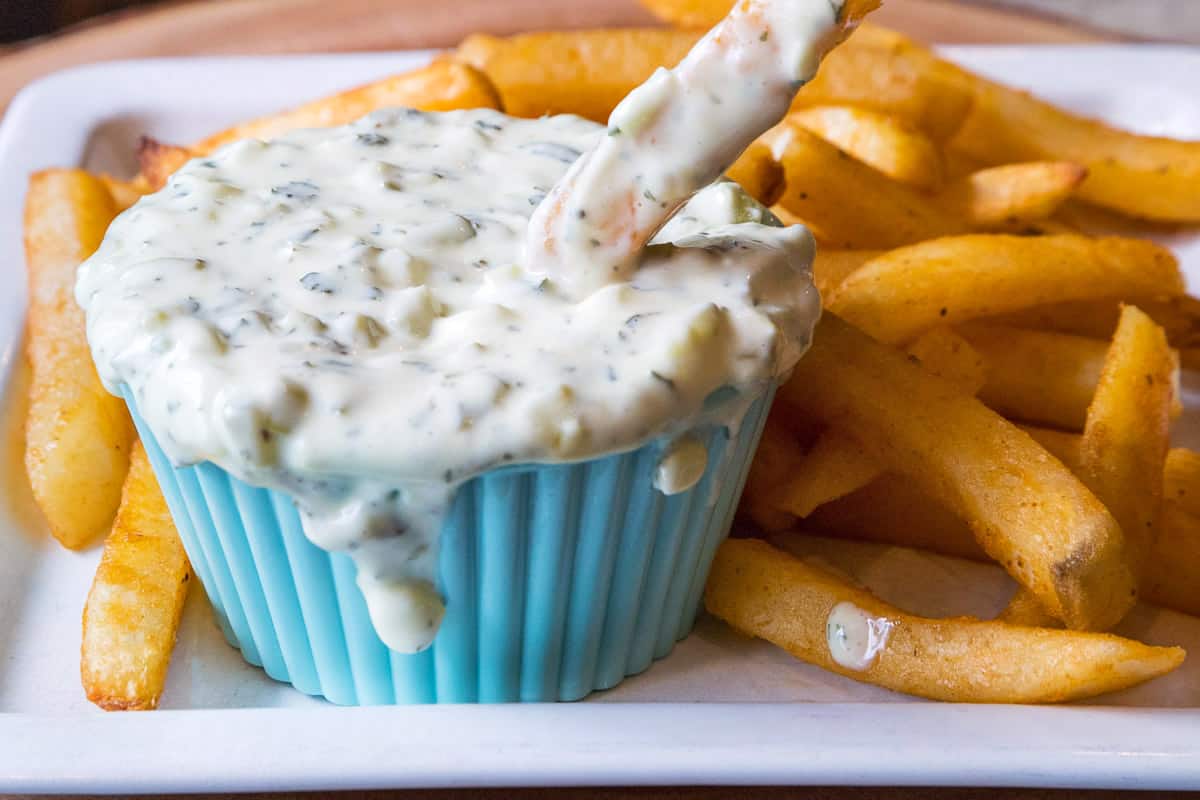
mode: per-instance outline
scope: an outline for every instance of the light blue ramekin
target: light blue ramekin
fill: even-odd
[[[714,552],[727,533],[775,390],[770,389],[753,401],[734,430],[711,423],[690,432],[706,444],[710,458],[703,478],[691,490],[667,497],[652,486],[668,438],[657,440],[632,451],[580,463],[502,467],[461,486],[442,531],[439,586],[448,610],[432,647],[417,655],[390,651],[374,632],[348,556],[321,550],[304,537],[293,501],[285,494],[248,485],[208,462],[178,469],[171,465],[126,393],[126,400],[194,570],[204,586],[226,639],[272,678],[343,705],[579,700],[594,690],[610,688],[666,655],[692,629]]]

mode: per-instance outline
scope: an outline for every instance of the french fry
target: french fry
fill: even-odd
[[[1045,449],[1057,458],[1075,474],[1079,474],[1082,467],[1080,448],[1081,435],[1064,431],[1023,424],[1019,426]]]
[[[883,472],[876,460],[848,432],[831,427],[823,433],[786,480],[770,495],[774,506],[798,517],[806,517],[820,505],[848,494],[870,483]],[[909,348],[909,352],[927,371],[960,385],[967,393],[976,394],[984,382],[985,364],[976,351],[962,338],[949,329],[937,328],[926,333]]]
[[[870,84],[878,68],[897,72],[889,81],[880,80],[872,87],[881,99],[861,104],[898,113],[903,105],[892,98],[898,96],[937,98],[946,108],[939,114],[926,107],[908,114],[925,122],[920,126],[936,138],[939,134],[952,135],[952,147],[989,166],[1031,161],[1069,161],[1088,167],[1088,175],[1077,191],[1086,201],[1136,217],[1175,222],[1200,222],[1200,143],[1134,134],[1064,111],[1027,93],[991,82],[936,57],[932,52],[895,33],[864,25],[821,71],[850,83],[849,87],[839,86],[834,92],[844,103],[855,104],[851,88]],[[885,90],[889,83],[909,87],[907,92]],[[800,96],[813,97],[820,93],[809,86]],[[882,52],[888,54],[879,65],[871,63]],[[847,68],[854,57],[861,59],[854,70]],[[916,91],[921,84],[935,87]]]
[[[1137,596],[1121,530],[1106,509],[1078,479],[1023,432],[953,384],[924,371],[899,352],[877,342],[830,313],[818,325],[812,346],[781,391],[783,401],[803,414],[846,428],[887,468],[909,476],[921,489],[967,520],[980,545],[1021,584],[1031,590],[1048,609],[1074,629],[1104,629],[1122,618]]]
[[[884,252],[879,250],[836,250],[823,247],[817,249],[812,269],[815,284],[823,296],[835,289],[846,277],[861,266]],[[777,206],[771,209],[787,224],[794,224],[799,221],[790,221],[790,212]]]
[[[1200,454],[1185,448],[1173,448],[1167,451],[1163,472],[1163,499],[1174,503],[1183,511],[1193,515],[1200,515]],[[1020,426],[1031,436],[1076,474],[1082,471],[1082,435],[1031,426]]]
[[[775,161],[769,148],[761,142],[754,142],[726,172],[726,177],[742,186],[746,193],[762,204],[770,206],[776,202],[783,190],[784,175],[782,167]]]
[[[556,113],[573,113],[602,123],[617,103],[659,67],[672,67],[680,61],[704,31],[648,28],[535,32],[506,37],[476,34],[464,39],[452,56],[483,71],[499,91],[505,112],[529,118]],[[798,93],[793,108],[821,105],[853,105],[896,115],[941,142],[953,134],[964,120],[972,101],[972,88],[957,69],[936,58],[928,49],[865,24],[824,60],[817,76]],[[721,19],[722,14],[700,27],[706,29]]]
[[[741,632],[771,641],[801,660],[858,680],[931,699],[956,702],[1044,703],[1086,698],[1134,685],[1174,670],[1184,659],[1183,649],[1154,647],[1112,635],[1022,627],[971,618],[927,619],[904,612],[842,578],[758,540],[731,539],[720,546],[705,591],[705,608]],[[838,635],[835,609],[854,619],[864,615],[873,629],[867,650],[873,652],[862,669],[847,668],[833,658],[829,637]]]
[[[648,28],[537,32],[505,37],[477,34],[465,38],[453,54],[457,61],[471,65],[485,74],[498,90],[505,112],[518,117],[537,117],[547,114],[571,113],[603,123],[620,100],[661,66],[671,67],[678,63],[700,37],[701,32]]]
[[[1135,134],[1063,110],[1026,93],[960,71],[974,86],[974,104],[951,144],[990,165],[1041,160],[1070,161],[1086,166],[1089,174],[1077,192],[1086,201],[1136,217],[1175,222],[1200,222],[1200,142],[1179,140]]]
[[[292,130],[304,128],[321,128],[345,125],[373,111],[388,107],[409,107],[427,111],[443,111],[477,108],[500,109],[500,97],[485,75],[469,65],[443,59],[429,65],[364,85],[279,113],[259,118],[214,134],[193,146],[192,150],[200,154],[206,154],[231,142],[246,139],[272,139]]]
[[[819,507],[803,523],[804,529],[828,536],[912,547],[937,553],[980,561],[991,561],[973,537],[966,522],[914,486],[907,478],[889,472],[856,492]],[[1145,565],[1140,594],[1144,601],[1200,617],[1200,584],[1194,578],[1200,571],[1200,518],[1188,513],[1178,504],[1168,500],[1164,505],[1160,530]],[[1078,443],[1079,437],[1067,434]]]
[[[164,143],[147,136],[142,136],[136,149],[140,172],[137,180],[146,186],[149,191],[156,191],[165,186],[171,175],[186,163],[201,154],[186,147]]]
[[[1153,541],[1162,503],[1164,469],[1168,447],[1170,417],[1179,367],[1161,328],[1134,306],[1126,306],[1104,360],[1096,390],[1086,415],[1085,431],[1071,454],[1079,456],[1076,472],[1106,505],[1122,527],[1133,568],[1139,576]],[[1053,624],[1053,617],[1030,592],[1020,590],[1000,618],[1011,623],[1046,626]]]
[[[1164,498],[1176,503],[1181,509],[1192,515],[1200,516],[1200,453],[1184,448],[1174,448],[1168,451],[1164,472]]]
[[[903,36],[871,24],[863,24],[847,41],[826,57],[816,77],[798,93],[793,108],[827,105],[847,105],[870,109],[903,119],[939,143],[953,136],[962,124],[973,103],[974,88],[960,69],[938,58],[928,49]]]
[[[790,112],[788,119],[898,182],[926,190],[936,188],[943,180],[943,167],[937,150],[929,137],[910,124],[890,115],[868,109],[846,106],[814,106]]]
[[[74,301],[75,268],[96,249],[118,208],[101,180],[81,170],[65,169],[40,172],[31,177],[25,206],[25,244],[29,291],[26,355],[32,369],[26,433],[25,466],[36,501],[46,517],[51,533],[67,548],[83,548],[108,528],[118,507],[122,485],[128,466],[133,427],[123,401],[109,394],[99,382],[87,341],[84,314]]]
[[[951,329],[942,327],[929,330],[923,334],[906,349],[927,372],[956,384],[969,394],[977,394],[984,385],[989,366],[985,358],[963,337]]]
[[[997,621],[1013,625],[1038,628],[1063,628],[1062,623],[1046,610],[1034,595],[1026,589],[1019,588],[1007,605],[996,617]]]
[[[1147,241],[1112,237],[1095,239],[1074,235],[1027,237],[993,234],[975,234],[924,242],[887,253],[860,267],[825,298],[827,307],[882,341],[903,342],[938,324],[956,325],[974,319],[1021,310],[1051,302],[1182,294],[1185,285],[1176,260],[1168,249]]]
[[[680,28],[708,29],[727,15],[733,4],[733,0],[641,0],[641,4],[663,21]]]
[[[979,561],[990,560],[971,534],[965,522],[911,483],[909,479],[894,473],[884,473],[866,486],[850,494],[819,506],[803,522],[804,529],[831,536],[912,547]]]
[[[270,139],[296,129],[331,127],[347,124],[373,111],[386,107],[405,106],[427,111],[444,111],[475,108],[500,108],[500,97],[485,75],[470,65],[441,59],[427,66],[370,83],[285,111],[253,120],[216,133],[190,147],[172,146],[144,136],[138,150],[141,177],[151,190],[157,190],[165,184],[170,175],[190,159],[204,155],[232,142],[251,138]]]
[[[1200,299],[1182,294],[1176,296],[1109,298],[1099,300],[1057,303],[1031,308],[993,318],[989,321],[1010,326],[1060,332],[1108,340],[1116,328],[1122,300],[1133,303],[1164,329],[1172,346],[1180,348],[1200,347]]]
[[[987,380],[979,395],[985,404],[1009,418],[1075,431],[1083,430],[1088,408],[1100,378],[1108,345],[1101,340],[1064,334],[980,324],[974,324],[957,329],[988,364]]]
[[[881,474],[882,470],[872,453],[865,449],[853,436],[838,428],[829,428],[819,437],[814,445],[795,465],[769,495],[767,506],[800,518],[807,517],[818,507],[832,500],[845,496],[870,483]],[[778,530],[782,528],[768,528],[764,530]]]
[[[968,221],[971,226],[982,229],[1019,226],[1051,217],[1079,186],[1088,174],[1086,168],[1070,162],[1033,162],[999,166],[974,172],[955,180],[938,193],[937,200],[956,215]]]
[[[963,178],[970,174],[986,169],[988,165],[957,150],[947,148],[941,153],[947,180],[955,180]]]
[[[1108,351],[1093,400],[1090,404],[1080,446],[1081,478],[1106,505],[1121,526],[1138,573],[1152,542],[1163,496],[1164,470],[1168,450],[1171,409],[1177,395],[1178,364],[1162,329],[1134,306],[1125,307]]]
[[[779,484],[792,474],[804,458],[804,449],[799,439],[789,430],[778,412],[773,412],[768,418],[746,482],[739,508],[757,525],[765,531],[781,531],[793,526],[794,517],[778,507],[773,498]]]
[[[106,542],[82,617],[81,678],[88,700],[107,710],[149,710],[157,707],[163,688],[189,583],[190,568],[171,517],[140,442],[135,442],[129,470],[115,524]]]
[[[1189,229],[1188,224],[1156,221],[1131,217],[1116,211],[1085,202],[1076,196],[1066,202],[1055,214],[1055,219],[1067,225],[1077,232],[1095,236],[1106,235],[1117,235],[1138,238],[1153,238],[1173,235]]]
[[[1146,569],[1142,577],[1142,594],[1150,602],[1200,617],[1200,587],[1196,578],[1200,573],[1200,518],[1189,513],[1175,502],[1166,502],[1163,506],[1159,529],[1146,563]]]
[[[779,203],[806,223],[821,242],[836,248],[853,249],[890,248],[967,231],[967,226],[960,218],[944,209],[920,191],[892,180],[879,171],[853,158],[788,118],[764,137],[784,169],[785,187]]]
[[[101,175],[100,179],[108,190],[112,198],[118,213],[127,209],[136,203],[146,193],[148,188],[143,181],[136,179],[129,181],[120,180],[107,175]]]

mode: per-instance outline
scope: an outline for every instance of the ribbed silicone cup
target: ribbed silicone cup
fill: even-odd
[[[733,429],[708,424],[690,432],[708,447],[708,465],[702,478],[691,490],[667,497],[653,487],[655,473],[670,439],[658,439],[636,450],[580,463],[505,467],[477,477],[460,487],[442,530],[439,586],[448,610],[432,647],[414,656],[390,651],[373,631],[350,558],[315,547],[303,534],[298,513],[289,495],[248,485],[210,463],[173,468],[139,414],[129,393],[126,400],[194,570],[209,596],[218,622],[229,642],[273,678],[343,705],[574,700],[614,685],[666,655],[692,629],[715,550],[728,532],[774,390],[757,397]]]

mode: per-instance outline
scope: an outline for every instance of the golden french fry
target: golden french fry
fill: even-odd
[[[1114,237],[1093,239],[1076,235],[1026,237],[996,234],[975,234],[924,242],[887,253],[860,267],[825,298],[827,307],[882,341],[903,342],[936,325],[960,323],[1055,302],[1117,297],[1130,298],[1152,295],[1176,295],[1184,293],[1184,282],[1176,260],[1169,250],[1151,242]]]
[[[758,540],[730,539],[720,546],[705,591],[705,608],[741,632],[771,641],[801,660],[865,682],[932,699],[957,702],[1043,703],[1085,698],[1134,685],[1174,670],[1184,659],[1183,649],[1154,647],[1112,635],[1023,627],[969,618],[928,619],[904,612],[834,574],[810,565],[784,551]],[[840,637],[849,642],[841,662],[835,659]],[[867,639],[859,650],[857,639]],[[866,655],[855,664],[854,656]]]
[[[143,181],[136,179],[128,181],[122,180],[106,175],[100,175],[100,179],[108,190],[112,198],[118,213],[127,209],[137,202],[148,191],[148,187]]]
[[[935,141],[942,142],[951,137],[962,124],[973,102],[973,87],[958,68],[938,58],[928,49],[903,36],[871,24],[863,24],[847,41],[827,56],[815,78],[798,93],[793,108],[823,105],[847,105],[871,109],[903,119],[925,133]]]
[[[1093,400],[1089,407],[1080,448],[1081,478],[1106,505],[1122,527],[1135,568],[1139,571],[1151,546],[1163,496],[1164,470],[1168,450],[1171,407],[1177,395],[1178,364],[1162,329],[1134,306],[1125,306],[1108,351]]]
[[[620,100],[661,66],[671,67],[678,63],[700,37],[701,32],[648,28],[618,29],[534,32],[507,37],[476,34],[465,39],[454,52],[454,58],[483,72],[497,89],[505,112],[520,117],[538,117],[546,114],[573,113],[603,123]]]
[[[1077,232],[1095,236],[1110,235],[1118,235],[1139,238],[1154,238],[1160,236],[1169,236],[1188,229],[1188,223],[1163,222],[1131,217],[1116,211],[1085,202],[1076,196],[1064,203],[1055,215],[1055,219],[1069,226]]]
[[[137,155],[140,171],[138,181],[147,187],[148,191],[156,191],[165,186],[171,175],[188,161],[200,154],[186,147],[164,143],[150,137],[142,136],[137,149]]]
[[[980,545],[1021,584],[1032,590],[1047,608],[1074,629],[1103,629],[1123,617],[1136,598],[1136,583],[1127,561],[1124,537],[1108,511],[1074,475],[1023,432],[952,383],[928,373],[899,352],[877,342],[830,313],[818,325],[812,346],[781,391],[783,401],[804,414],[847,429],[887,468],[907,475],[924,491],[967,520]]]
[[[661,20],[677,27],[704,29],[710,28],[728,14],[733,4],[733,0],[640,0],[641,4]]]
[[[1007,417],[1078,432],[1083,429],[1088,409],[1100,377],[1108,347],[1104,341],[1074,335],[979,324],[960,327],[960,332],[988,365],[987,380],[979,395],[985,404]]]
[[[852,493],[817,507],[804,521],[804,529],[839,537],[912,547],[980,561],[990,560],[973,537],[964,521],[914,486],[909,479],[894,473],[885,473],[866,486]]]
[[[371,112],[385,107],[404,106],[427,111],[443,111],[474,108],[500,108],[500,100],[496,90],[484,74],[470,65],[441,59],[425,67],[396,75],[317,100],[290,110],[252,120],[217,133],[189,147],[170,145],[143,136],[138,152],[142,179],[153,191],[161,188],[172,173],[192,158],[207,154],[231,142],[250,138],[269,139],[297,129],[329,127],[347,124]]]
[[[861,266],[884,252],[879,250],[837,250],[819,247],[812,266],[814,282],[823,296],[835,289],[850,274]],[[776,206],[771,209],[787,224],[795,224],[799,219],[791,219],[792,215],[780,206]]]
[[[783,190],[784,175],[782,167],[775,161],[769,147],[760,142],[754,142],[726,172],[726,177],[742,186],[746,193],[764,205],[770,206],[778,199]]]
[[[1011,326],[1061,332],[1101,339],[1109,339],[1116,328],[1122,300],[1134,304],[1164,329],[1172,346],[1182,348],[1200,346],[1200,299],[1181,294],[1167,297],[1142,297],[1108,298],[1100,300],[1054,303],[999,316],[989,321]]]
[[[1200,617],[1200,584],[1195,577],[1200,574],[1200,518],[1189,513],[1174,502],[1165,502],[1159,528],[1147,560],[1141,588],[1143,597],[1153,603]]]
[[[923,334],[907,348],[907,352],[928,372],[956,384],[969,394],[977,394],[984,385],[989,365],[980,353],[963,337],[949,328],[933,328]]]
[[[206,154],[231,142],[246,139],[271,139],[295,129],[332,127],[347,124],[373,111],[388,107],[409,107],[427,111],[444,111],[475,108],[500,109],[500,97],[485,75],[470,65],[442,59],[427,66],[389,77],[305,104],[296,108],[250,121],[212,135],[192,147],[199,154]]]
[[[1087,174],[1086,168],[1070,162],[1034,162],[999,166],[974,172],[955,180],[938,193],[937,198],[945,207],[977,228],[993,228],[1019,226],[1051,217],[1083,181]]]
[[[850,249],[889,248],[967,231],[968,227],[962,219],[946,210],[920,191],[892,180],[877,170],[853,158],[788,118],[764,137],[784,169],[785,187],[779,203],[806,223],[820,241],[832,247]]]
[[[1183,510],[1193,515],[1200,516],[1200,453],[1184,448],[1173,448],[1168,452],[1164,471],[1164,498],[1175,503]]]
[[[778,410],[773,410],[767,421],[751,466],[740,503],[740,510],[762,529],[768,531],[786,530],[794,523],[794,517],[779,508],[774,500],[774,495],[780,483],[793,473],[804,458],[804,451],[800,441],[782,420]]]
[[[788,119],[898,182],[924,189],[932,189],[942,183],[943,171],[940,155],[929,137],[905,121],[881,112],[851,106],[815,106],[790,112]]]
[[[117,511],[134,429],[123,401],[109,394],[99,382],[87,342],[84,315],[74,300],[75,268],[97,248],[117,208],[103,181],[81,170],[64,169],[39,172],[31,177],[25,206],[25,244],[29,291],[26,356],[32,368],[29,409],[26,424],[25,465],[35,499],[45,515],[54,536],[67,548],[82,548],[107,529]]]
[[[957,150],[946,148],[942,154],[945,172],[947,180],[955,180],[963,178],[970,174],[986,169],[988,165]]]
[[[770,496],[776,507],[798,517],[806,517],[820,505],[848,494],[870,483],[883,471],[874,457],[868,452],[848,433],[835,427],[823,432],[792,473]],[[970,394],[975,394],[984,383],[985,367],[983,360],[966,341],[949,329],[938,328],[925,333],[907,351],[929,372],[958,384]]]
[[[1013,625],[1040,628],[1063,628],[1062,623],[1044,609],[1035,596],[1026,589],[1020,587],[1011,600],[996,618],[997,621]]]
[[[1075,474],[1079,474],[1082,467],[1080,448],[1081,435],[1054,429],[1022,424],[1020,427],[1049,452],[1057,458]]]
[[[189,582],[190,567],[141,443],[136,441],[115,524],[106,542],[82,617],[81,678],[88,700],[107,710],[148,710],[156,708],[163,689]]]
[[[1078,457],[1077,473],[1108,508],[1122,527],[1134,572],[1140,575],[1153,541],[1162,503],[1164,469],[1168,447],[1170,416],[1179,369],[1162,329],[1134,306],[1126,306],[1104,359],[1096,390],[1086,415],[1084,433],[1075,447],[1069,447],[1064,439],[1062,449]],[[1054,618],[1027,589],[1018,593],[1000,618],[1011,623],[1048,626]]]
[[[1024,92],[993,83],[936,57],[932,52],[895,33],[864,25],[849,42],[829,59],[814,84],[827,74],[848,83],[830,92],[845,103],[878,108],[910,118],[937,139],[953,134],[952,147],[985,164],[998,165],[1029,161],[1069,161],[1088,167],[1089,174],[1077,191],[1087,201],[1137,217],[1176,222],[1200,221],[1200,143],[1134,134],[1061,110]],[[880,99],[855,102],[855,88],[869,86]],[[802,98],[818,96],[811,85],[800,93]],[[876,70],[896,73],[885,79],[876,78]],[[856,69],[846,68],[857,57]]]
[[[453,58],[483,71],[499,91],[505,111],[516,116],[533,117],[556,113],[573,113],[603,123],[619,101],[657,68],[675,66],[702,34],[702,30],[620,29],[536,32],[506,37],[476,34],[462,41]],[[853,105],[893,114],[911,123],[940,142],[958,129],[972,102],[972,88],[957,69],[936,58],[929,50],[866,24],[825,59],[816,77],[799,92],[793,108],[821,105]],[[705,29],[718,22],[722,15],[708,19]]]
[[[872,453],[866,450],[853,436],[838,428],[829,428],[819,437],[814,445],[770,493],[768,505],[795,517],[803,518],[808,516],[818,507],[832,500],[845,496],[870,483],[879,476],[882,470]]]
[[[1090,337],[988,324],[974,323],[958,330],[988,365],[987,381],[979,396],[986,404],[1010,418],[1075,431],[1082,431],[1099,380],[1108,348],[1104,341]],[[1171,399],[1171,415],[1176,417],[1181,408],[1176,390]],[[1170,375],[1174,385],[1178,383],[1178,370]]]
[[[910,480],[896,474],[885,474],[862,489],[817,508],[803,523],[805,529],[842,538],[913,547],[942,554],[981,561],[990,561],[973,537],[966,522],[914,486]],[[1173,501],[1164,503],[1161,526],[1145,566],[1140,593],[1143,600],[1200,617],[1200,583],[1194,579],[1200,572],[1200,518],[1190,514]],[[1074,440],[1077,449],[1079,437],[1067,434]]]
[[[989,164],[1044,160],[1069,161],[1087,166],[1088,175],[1077,191],[1085,201],[1137,217],[1176,222],[1200,222],[1200,142],[1179,140],[1135,134],[1063,110],[1025,93],[961,71],[963,76],[974,84],[974,104],[953,141],[953,146]]]

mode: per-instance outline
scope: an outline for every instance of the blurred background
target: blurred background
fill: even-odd
[[[1138,38],[1200,42],[1200,0],[958,0],[965,3],[1018,8],[1083,24],[1092,28]],[[11,43],[46,35],[54,31],[109,13],[125,11],[141,6],[166,5],[161,0],[31,0],[0,0],[0,42]],[[191,0],[195,3],[228,3],[234,0]],[[242,3],[252,3],[257,0],[236,0]],[[506,0],[496,0],[502,6]],[[894,4],[905,0],[892,0]]]

